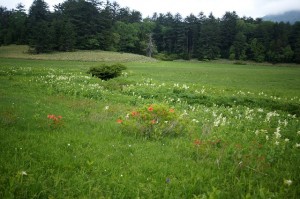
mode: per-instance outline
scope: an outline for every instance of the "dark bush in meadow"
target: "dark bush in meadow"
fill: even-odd
[[[117,77],[121,75],[123,70],[126,70],[126,66],[125,66],[122,64],[117,64],[109,65],[103,64],[97,67],[91,67],[88,72],[89,73],[93,75],[91,76],[95,76],[103,80],[108,80]]]

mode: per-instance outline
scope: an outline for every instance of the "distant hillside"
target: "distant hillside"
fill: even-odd
[[[7,46],[0,46],[0,58],[13,58],[28,59],[47,60],[51,60],[74,61],[84,61],[107,62],[154,62],[158,60],[140,55],[128,53],[112,52],[108,51],[94,50],[79,50],[72,52],[57,52],[38,54],[29,54],[28,51],[29,47],[25,45],[11,45]]]
[[[282,22],[291,22],[289,23],[293,24],[297,21],[300,21],[300,10],[296,11],[292,11],[286,12],[282,14],[274,15],[268,15],[263,17],[264,22],[265,21]]]

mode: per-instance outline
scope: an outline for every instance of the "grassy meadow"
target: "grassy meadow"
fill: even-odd
[[[300,67],[296,65],[258,65],[254,64],[238,65],[231,62],[210,62],[184,61],[162,62],[136,55],[105,52],[101,51],[58,53],[43,55],[30,55],[25,53],[26,46],[7,46],[0,49],[0,198],[298,198],[300,194]],[[89,68],[104,63],[122,63],[128,67],[120,77],[106,81],[102,81],[86,73]],[[144,117],[137,118],[138,114],[150,116],[157,114],[153,120],[148,120]],[[156,109],[164,109],[160,116]]]

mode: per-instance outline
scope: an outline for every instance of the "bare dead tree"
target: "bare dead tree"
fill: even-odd
[[[148,45],[146,49],[146,53],[148,57],[152,57],[152,54],[154,50],[153,40],[152,37],[152,33],[151,33],[147,36],[149,36]]]

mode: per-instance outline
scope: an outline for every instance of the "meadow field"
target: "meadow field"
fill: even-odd
[[[24,53],[25,47],[9,46],[0,48],[0,198],[223,198],[300,198],[300,65],[290,65],[250,64],[241,65],[225,61],[206,62],[190,61],[163,62],[137,55],[92,51],[31,55]],[[103,63],[123,63],[127,68],[120,77],[105,82],[87,73],[90,67],[97,66]]]

